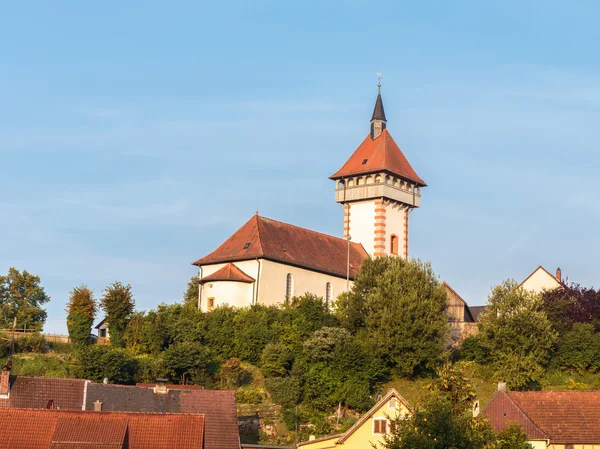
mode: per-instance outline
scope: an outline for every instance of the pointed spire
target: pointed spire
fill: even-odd
[[[382,132],[386,127],[386,119],[380,90],[381,86],[380,79],[381,81],[381,74],[378,73],[379,82],[378,83],[378,93],[373,113],[371,120],[371,137],[374,141]]]

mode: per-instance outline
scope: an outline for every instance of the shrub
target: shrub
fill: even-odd
[[[46,339],[40,333],[34,333],[29,335],[15,339],[15,352],[28,352],[43,353],[47,345]]]
[[[596,333],[593,325],[589,324],[575,323],[570,331],[561,336],[557,345],[556,359],[561,366],[580,373],[587,370],[596,371],[600,368],[600,334]]]
[[[79,358],[79,362],[83,370],[83,376],[88,379],[98,382],[102,382],[106,377],[110,383],[125,384],[132,384],[137,373],[137,361],[126,354],[124,350],[119,349],[108,346],[92,345],[83,350]]]
[[[265,387],[271,396],[272,401],[284,407],[292,407],[300,402],[301,390],[300,380],[295,376],[287,377],[269,378],[265,379]]]
[[[291,367],[292,357],[290,350],[282,344],[269,343],[264,349],[261,358],[261,373],[266,377],[282,377],[288,374]]]
[[[263,389],[252,386],[246,386],[241,388],[236,391],[236,400],[238,404],[261,404],[265,399],[265,395]]]
[[[242,366],[241,361],[237,358],[231,358],[222,365],[220,370],[219,377],[223,386],[234,389],[250,383],[252,379],[251,373]]]
[[[469,361],[473,361],[480,364],[486,364],[490,362],[490,353],[488,349],[483,345],[481,339],[477,336],[469,336],[463,340],[460,349],[459,354],[459,358],[463,360]]]

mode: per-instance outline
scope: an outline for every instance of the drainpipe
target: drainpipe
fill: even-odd
[[[200,283],[199,288],[198,308],[200,311],[201,309],[201,303],[203,287],[203,284],[201,284]],[[202,266],[199,267],[200,272],[199,274],[199,278],[200,280],[203,276]]]
[[[261,272],[261,262],[258,257],[257,259],[256,257],[257,264],[258,262],[257,278],[255,283],[256,289],[256,293],[255,297],[254,304],[258,304],[259,294],[259,284]]]

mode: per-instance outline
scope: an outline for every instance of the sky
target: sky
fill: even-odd
[[[456,1],[268,0],[205,2],[113,1],[62,1],[6,2],[0,11],[0,274],[12,267],[37,274],[50,297],[45,332],[66,333],[64,310],[70,289],[84,283],[99,297],[106,286],[117,280],[131,285],[139,311],[179,301],[195,268],[190,263],[212,251],[255,213],[333,235],[342,235],[343,213],[334,200],[334,182],[328,179],[348,158],[369,132],[369,122],[377,91],[376,72],[383,72],[382,93],[390,132],[428,188],[422,190],[421,208],[410,215],[410,256],[424,260],[471,305],[483,305],[492,287],[508,277],[521,281],[540,264],[552,272],[559,266],[570,281],[600,288],[600,177],[600,62],[598,55],[600,3],[592,1]]]

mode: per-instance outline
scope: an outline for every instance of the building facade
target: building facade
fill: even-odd
[[[370,125],[370,133],[340,169],[330,177],[335,183],[335,200],[344,207],[343,238],[327,235],[257,215],[254,216],[214,251],[192,263],[198,267],[200,284],[198,307],[205,312],[221,305],[240,307],[256,304],[275,305],[305,293],[312,293],[323,298],[328,305],[340,294],[348,290],[363,261],[369,257],[392,255],[408,258],[408,225],[410,212],[420,206],[421,188],[427,185],[416,173],[388,131],[379,84],[378,93]]]

